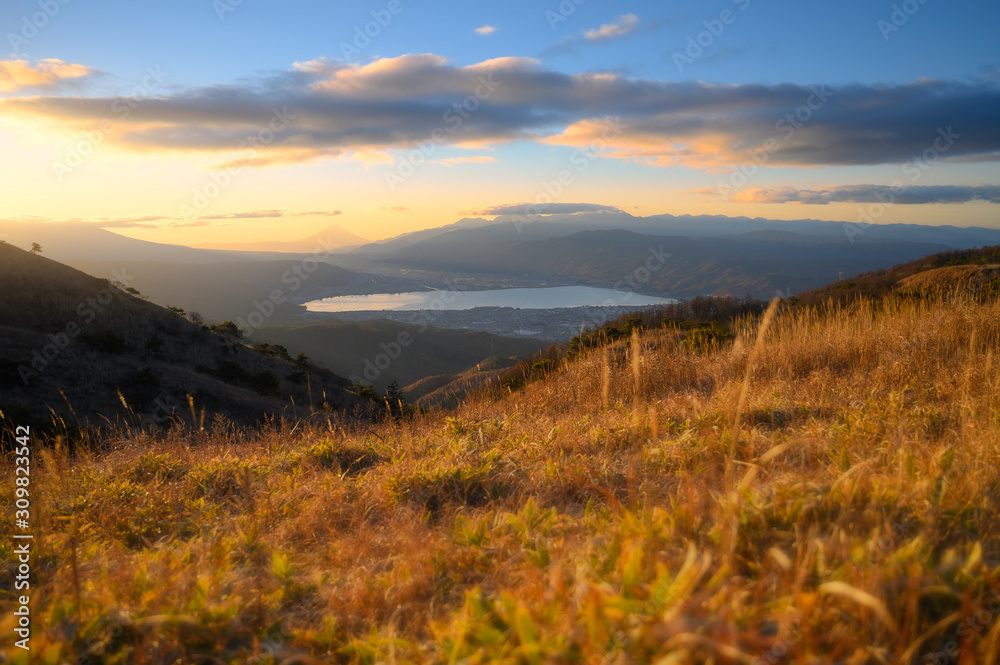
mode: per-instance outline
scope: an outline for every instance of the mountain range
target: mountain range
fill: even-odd
[[[194,248],[247,252],[264,252],[297,253],[309,254],[366,245],[369,241],[348,231],[337,225],[331,225],[323,230],[305,238],[293,241],[267,241],[240,243],[210,243],[193,245]]]
[[[275,304],[267,325],[301,325],[316,320],[306,317],[303,302],[329,296],[441,288],[447,282],[462,278],[470,289],[551,284],[576,284],[617,289],[624,282],[630,290],[669,297],[715,294],[751,295],[766,298],[779,291],[792,293],[818,287],[842,276],[888,267],[942,250],[1000,244],[1000,230],[975,227],[904,225],[860,225],[811,219],[786,220],[710,215],[658,215],[639,217],[620,211],[526,216],[506,214],[493,218],[469,217],[447,224],[355,246],[363,239],[335,225],[299,240],[268,243],[230,243],[197,248],[131,239],[93,224],[0,222],[0,237],[25,249],[38,241],[45,255],[98,276],[134,275],[131,285],[159,304],[196,311],[215,322],[247,316],[278,287],[287,298]],[[290,275],[313,267],[305,279]]]

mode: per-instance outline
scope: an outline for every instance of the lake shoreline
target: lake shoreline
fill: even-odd
[[[402,293],[336,296],[303,303],[309,313],[387,312],[444,311],[462,311],[483,308],[495,308],[517,310],[543,310],[570,309],[580,307],[649,307],[674,303],[676,299],[645,295],[629,291],[583,286],[546,287],[498,289],[477,291],[469,290],[433,290]]]

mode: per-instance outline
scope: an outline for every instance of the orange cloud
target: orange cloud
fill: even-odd
[[[46,59],[38,62],[33,65],[25,60],[0,60],[0,92],[8,92],[24,88],[37,87],[50,87],[58,84],[64,80],[81,78],[92,73],[91,69],[83,65],[67,63],[58,59]]]
[[[645,127],[631,127],[613,118],[583,120],[570,124],[562,133],[547,137],[542,142],[551,145],[570,146],[596,156],[635,161],[652,166],[668,166],[681,165],[713,171],[748,159],[745,151],[733,150],[734,135],[707,130],[703,133],[693,132],[664,133],[657,128]]]

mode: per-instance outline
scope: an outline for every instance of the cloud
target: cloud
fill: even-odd
[[[153,215],[134,217],[108,218],[55,218],[33,215],[24,215],[12,218],[0,218],[0,221],[14,221],[30,223],[70,223],[87,224],[104,228],[127,228],[160,229],[166,227],[198,227],[212,225],[219,220],[253,219],[312,216],[334,216],[342,214],[340,210],[306,211],[296,212],[279,209],[209,214],[200,216],[195,220],[190,222],[180,222],[178,217],[173,216]]]
[[[312,216],[336,216],[342,214],[340,210],[324,211],[309,211],[293,212],[281,209],[267,209],[263,210],[223,213],[219,213],[199,216],[198,220],[220,220],[243,219],[255,219],[289,217]]]
[[[170,223],[166,226],[173,228],[182,228],[203,227],[213,225],[213,222],[209,221],[201,220],[196,220],[189,222],[178,222]]]
[[[145,216],[129,218],[97,219],[90,222],[102,228],[142,228],[149,229],[158,228],[158,225],[151,223],[171,219],[173,218],[165,216],[154,216]]]
[[[731,195],[732,200],[748,203],[793,203],[817,205],[846,202],[851,203],[943,204],[952,204],[982,201],[998,204],[1000,200],[1000,186],[992,185],[959,186],[953,185],[913,186],[885,186],[865,184],[861,185],[836,186],[817,190],[788,187],[766,188],[754,188]],[[702,189],[695,192],[703,194],[718,194],[715,189]]]
[[[498,30],[495,26],[488,25],[484,25],[475,29],[474,32],[481,35],[489,35]]]
[[[575,55],[579,52],[577,47],[584,45],[608,42],[624,37],[638,30],[640,22],[636,14],[625,14],[617,18],[611,23],[602,25],[601,28],[586,30],[580,35],[567,35],[557,42],[547,47],[540,52],[540,57],[546,57],[562,55]],[[654,21],[646,24],[645,29],[657,29],[662,22]]]
[[[55,218],[37,215],[22,215],[16,217],[0,219],[0,221],[10,221],[35,224],[47,224],[51,223],[62,224],[83,224],[95,226],[102,228],[144,228],[148,229],[159,228],[153,223],[175,218],[165,216],[151,215],[135,217],[107,218],[82,218],[78,217],[68,218]]]
[[[202,215],[197,218],[200,220],[215,220],[238,219],[274,218],[286,216],[286,211],[277,209],[271,209],[269,210],[263,210]]]
[[[430,164],[449,166],[455,166],[462,163],[486,163],[495,162],[496,158],[489,156],[468,156],[466,157],[457,157],[431,161]]]
[[[300,63],[279,74],[232,84],[178,90],[161,97],[142,100],[104,141],[135,153],[184,152],[210,155],[216,168],[279,166],[329,159],[359,159],[368,164],[392,161],[393,155],[427,143],[436,132],[444,137],[438,144],[485,147],[521,139],[588,150],[603,145],[602,156],[653,165],[677,165],[717,171],[750,163],[772,166],[857,165],[903,163],[930,151],[945,159],[1000,161],[1000,126],[993,111],[1000,106],[1000,81],[985,78],[967,82],[922,79],[903,85],[810,86],[794,84],[719,84],[639,79],[612,72],[568,74],[546,69],[534,59],[505,57],[460,67],[435,54],[412,54],[360,64],[321,59]],[[21,96],[0,99],[0,115],[62,131],[93,130],[107,115],[112,98],[75,96]],[[616,119],[622,129],[608,135],[608,119]]]
[[[629,13],[617,17],[612,23],[604,24],[599,28],[586,31],[583,38],[588,41],[608,41],[623,37],[635,31],[639,24],[639,18],[634,14]]]
[[[8,92],[26,88],[49,88],[57,86],[64,81],[81,78],[93,73],[91,69],[83,65],[67,63],[58,59],[45,59],[32,64],[25,60],[0,60],[0,92]]]
[[[619,117],[623,130],[608,136],[609,117],[583,119],[570,124],[560,133],[543,139],[545,143],[577,147],[600,146],[603,156],[662,166],[679,165],[719,172],[728,168],[772,166],[865,165],[967,158],[974,155],[996,161],[1000,138],[1000,125],[987,120],[990,108],[1000,105],[1000,88],[993,84],[923,80],[896,86],[854,84],[835,89],[825,86],[741,84],[661,83],[643,87],[636,82],[615,82],[614,86],[631,86],[636,97]]]
[[[411,208],[404,206],[384,206],[379,209],[395,213],[407,214],[411,212]]]
[[[510,204],[498,205],[476,210],[463,211],[459,214],[469,215],[494,216],[512,214],[569,214],[587,212],[621,212],[617,207],[597,204],[579,203],[542,203],[538,204],[528,203]]]

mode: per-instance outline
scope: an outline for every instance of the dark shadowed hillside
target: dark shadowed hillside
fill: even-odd
[[[529,339],[504,337],[477,331],[430,328],[384,320],[358,322],[327,322],[291,328],[263,327],[253,337],[305,352],[321,364],[344,376],[353,376],[382,390],[394,379],[402,386],[408,386],[427,377],[461,373],[492,356],[526,356],[546,346],[546,342]],[[412,392],[411,397],[421,396]]]
[[[47,419],[52,412],[72,422],[125,421],[131,425],[169,424],[170,419],[199,420],[219,414],[238,421],[255,421],[269,415],[306,416],[311,406],[352,409],[358,400],[344,390],[348,382],[332,373],[292,361],[282,349],[266,348],[266,354],[246,347],[231,328],[220,327],[214,332],[128,293],[106,279],[95,278],[51,260],[2,243],[0,250],[0,377],[0,408],[8,418]]]

